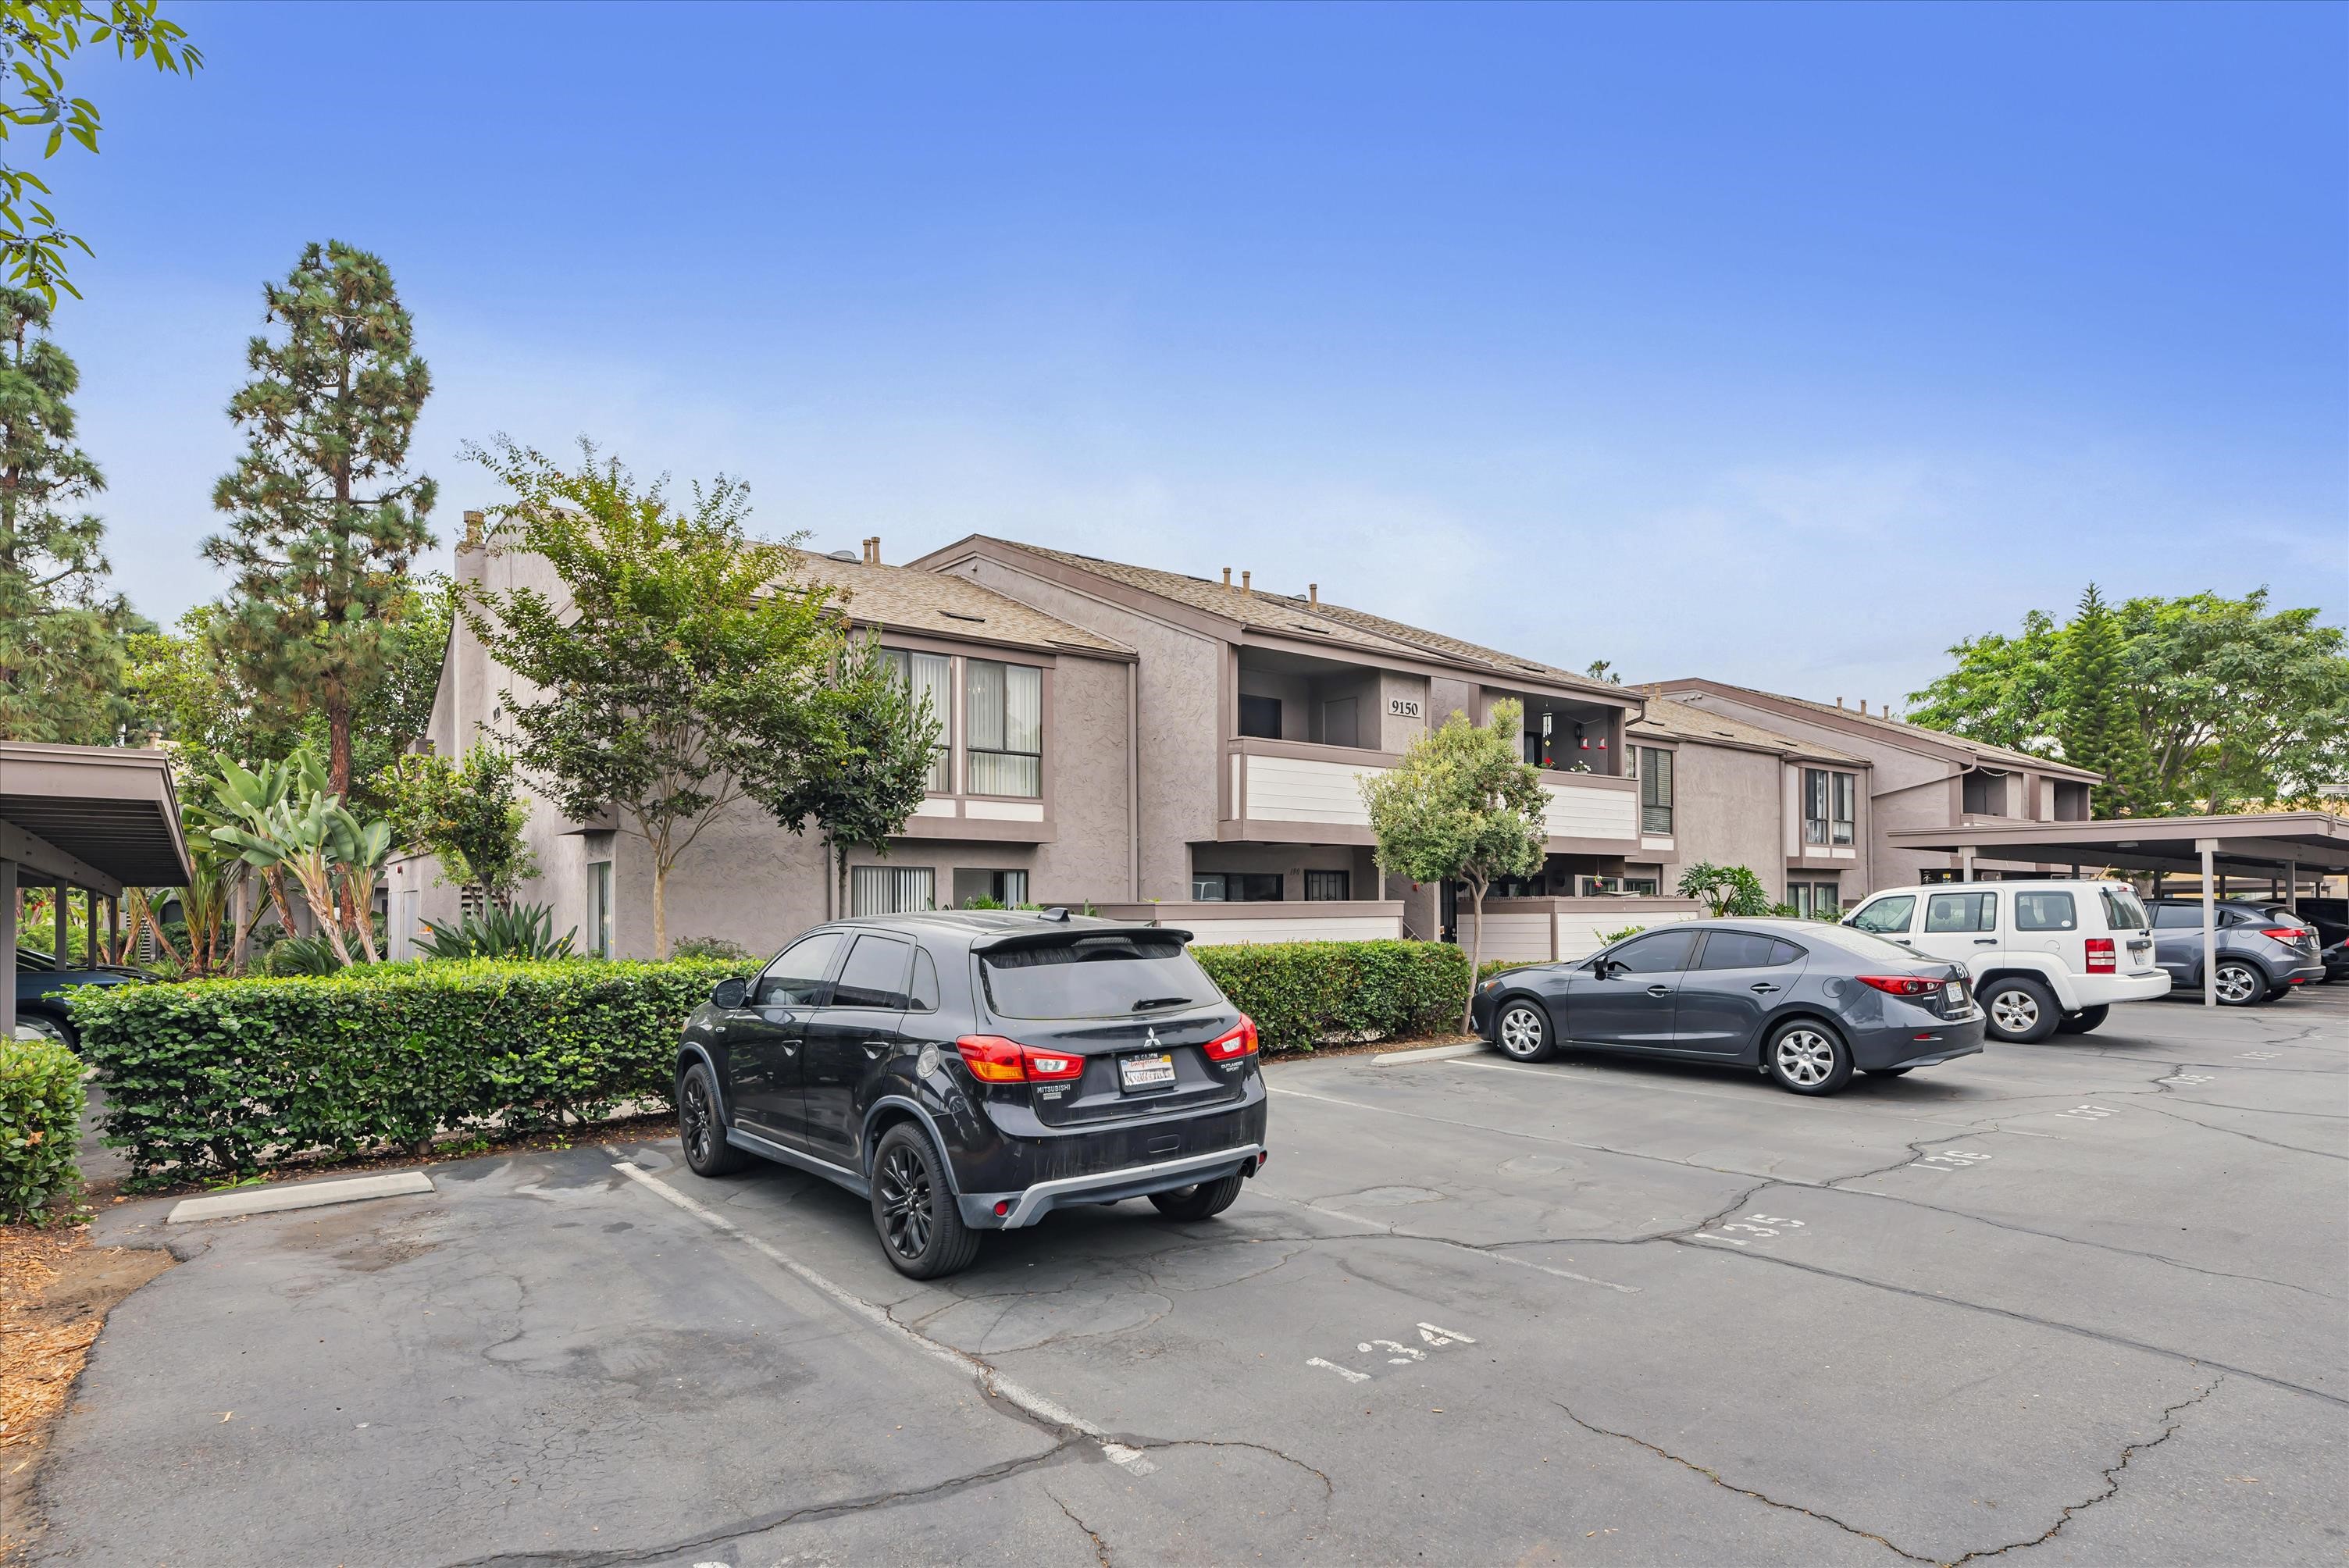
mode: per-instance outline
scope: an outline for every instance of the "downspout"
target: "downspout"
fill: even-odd
[[[1141,903],[1141,827],[1139,807],[1139,782],[1138,661],[1128,663],[1128,729],[1127,785],[1129,829],[1129,902]]]

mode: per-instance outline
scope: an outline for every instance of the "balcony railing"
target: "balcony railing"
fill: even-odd
[[[1370,819],[1360,794],[1359,779],[1383,772],[1401,762],[1399,755],[1368,749],[1243,738],[1226,742],[1223,837],[1237,839],[1285,839],[1307,841],[1368,841]],[[1545,771],[1540,776],[1547,800],[1543,818],[1552,849],[1590,846],[1605,851],[1636,848],[1640,841],[1637,780],[1612,776]]]

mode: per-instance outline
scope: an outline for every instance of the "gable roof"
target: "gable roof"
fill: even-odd
[[[851,621],[874,626],[977,642],[1112,657],[1133,657],[1133,651],[1105,637],[1061,621],[1009,597],[959,577],[909,567],[870,564],[799,550],[799,567],[807,580],[836,588],[835,599]]]
[[[1255,588],[1243,589],[1204,578],[985,535],[975,538],[1052,561],[1263,632],[1372,653],[1463,665],[1503,678],[1535,679],[1546,685],[1569,686],[1636,707],[1641,699],[1636,692],[1551,665],[1344,606]]]
[[[1868,767],[1867,760],[1816,744],[1793,738],[1733,717],[1658,697],[1650,697],[1643,716],[1628,727],[1630,735],[1684,740],[1693,743],[1722,742],[1758,749],[1771,750],[1808,759],[1847,764],[1856,767]]]
[[[1758,699],[1764,705],[1784,705],[1796,716],[1818,720],[1855,735],[1872,736],[1909,748],[1956,753],[2001,769],[2025,769],[2086,781],[2102,782],[2102,774],[2070,764],[1876,714],[1862,714],[1852,708],[1709,680],[1687,679],[1655,683],[1656,689],[1677,696],[1711,691],[1733,696]]]

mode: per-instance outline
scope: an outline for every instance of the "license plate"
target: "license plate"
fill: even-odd
[[[1961,981],[1952,980],[1945,983],[1945,1000],[1953,1006],[1963,1006],[1966,1002],[1965,987]]]
[[[1119,1058],[1121,1091],[1127,1092],[1169,1087],[1175,1082],[1176,1075],[1174,1062],[1170,1053],[1123,1056]]]

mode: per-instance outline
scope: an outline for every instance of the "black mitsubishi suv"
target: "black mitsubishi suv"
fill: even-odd
[[[967,1267],[985,1230],[1028,1226],[1056,1207],[1147,1197],[1163,1215],[1195,1222],[1221,1212],[1264,1161],[1267,1108],[1254,1023],[1227,1001],[1187,951],[1188,932],[1050,912],[944,912],[855,918],[818,926],[790,944],[754,978],[724,980],[686,1022],[678,1059],[678,1103],[687,1162],[700,1176],[720,1176],[756,1154],[823,1177],[868,1199],[885,1253],[903,1274],[927,1279]]]

